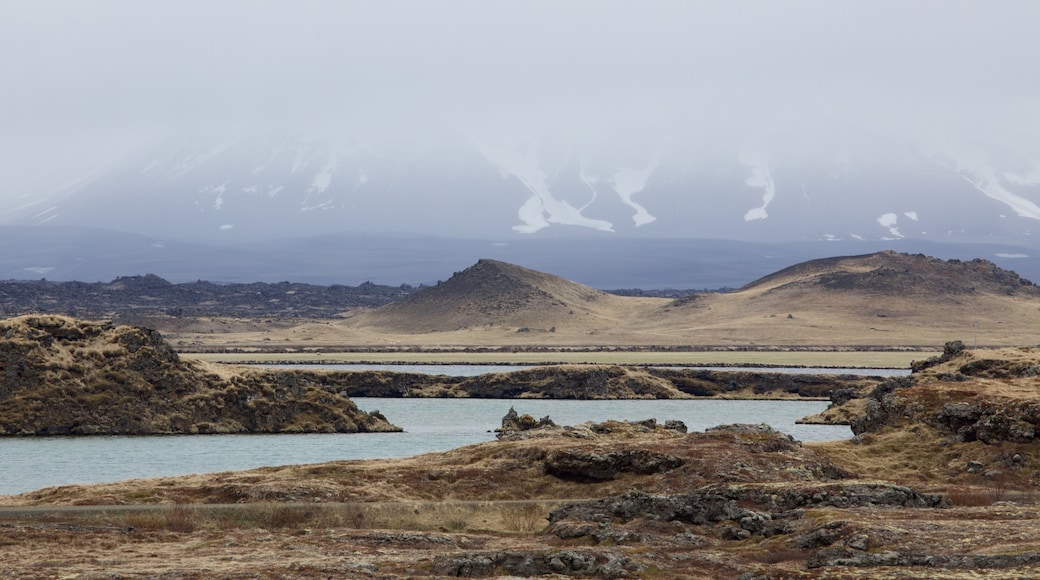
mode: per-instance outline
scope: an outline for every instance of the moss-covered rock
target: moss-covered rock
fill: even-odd
[[[145,328],[113,325],[56,316],[28,316],[0,321],[0,435],[120,435],[218,433],[375,432],[400,430],[381,417],[363,412],[343,394],[294,373],[212,367],[203,363],[182,360],[157,332]]]

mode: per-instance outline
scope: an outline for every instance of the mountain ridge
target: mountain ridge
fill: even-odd
[[[483,284],[504,266],[483,261],[436,287],[425,288],[404,300],[335,323],[339,333],[361,332],[401,343],[496,344],[548,344],[567,345],[618,344],[851,345],[940,345],[953,338],[967,339],[983,327],[985,339],[1001,344],[1018,344],[1032,340],[1040,320],[1040,290],[1033,283],[986,260],[942,260],[922,255],[881,252],[873,254],[822,259],[789,267],[732,292],[697,293],[678,299],[603,296],[574,282],[512,266],[506,268],[523,276],[511,279],[507,290]],[[325,340],[334,340],[335,332],[325,335]],[[494,305],[480,310],[481,303]],[[549,331],[536,335],[533,330]]]
[[[455,325],[457,329],[477,326],[519,324],[525,328],[536,327],[548,330],[554,328],[549,321],[578,316],[593,316],[597,310],[597,302],[609,302],[621,299],[605,292],[552,275],[492,259],[480,259],[476,264],[454,275],[446,281],[423,289],[399,301],[389,304],[362,316],[366,325],[428,331],[443,329],[445,325]]]
[[[749,141],[720,143],[709,149],[698,143],[676,143],[651,154],[642,149],[623,152],[541,140],[529,143],[489,143],[447,134],[427,143],[366,143],[344,135],[254,135],[227,137],[195,135],[140,146],[131,155],[115,160],[72,189],[34,193],[34,203],[0,207],[0,224],[19,225],[46,224],[124,229],[142,234],[208,240],[261,241],[317,233],[394,231],[440,235],[450,232],[468,237],[492,237],[550,231],[566,234],[581,230],[667,237],[686,235],[764,242],[783,240],[899,240],[907,237],[937,241],[998,241],[1030,244],[1040,208],[1034,200],[1040,185],[1036,159],[1006,147],[986,146],[984,153],[948,144],[940,147],[893,137],[878,143],[868,138],[830,145],[834,150],[800,153]]]

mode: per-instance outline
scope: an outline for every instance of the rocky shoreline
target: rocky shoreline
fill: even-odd
[[[806,445],[765,425],[726,425],[692,433],[680,421],[611,421],[570,425],[509,412],[495,441],[409,458],[325,463],[46,489],[0,498],[0,507],[54,509],[53,515],[0,515],[0,556],[13,577],[39,577],[41,572],[76,578],[447,578],[451,577],[712,578],[755,580],[802,578],[1023,578],[1040,576],[1040,507],[1036,501],[1040,480],[1040,348],[973,350],[949,342],[941,356],[916,364],[911,376],[840,384],[828,377],[798,378],[722,372],[562,365],[458,380],[426,375],[249,369],[185,363],[154,333],[131,327],[108,327],[53,316],[6,320],[0,328],[0,371],[4,376],[0,426],[13,430],[8,414],[17,410],[25,425],[71,425],[72,418],[89,417],[97,428],[169,428],[173,414],[212,409],[221,425],[247,425],[250,412],[273,418],[276,430],[319,428],[348,406],[351,389],[374,396],[552,396],[611,397],[831,396],[831,420],[848,420],[856,436],[850,440]],[[96,397],[113,392],[112,406],[73,405],[78,397]],[[393,429],[379,416],[358,415],[355,426]],[[125,507],[124,511],[66,512],[87,505]]]
[[[882,379],[852,375],[798,375],[782,373],[651,368],[598,365],[557,365],[467,377],[395,372],[276,369],[210,364],[182,359],[157,332],[145,328],[97,323],[56,316],[29,316],[0,321],[0,403],[0,436],[201,434],[222,433],[358,432],[396,430],[383,416],[362,413],[349,397],[431,397],[597,399],[671,399],[716,398],[767,399],[828,398],[835,391],[865,391]]]
[[[361,411],[345,396],[290,375],[238,372],[181,359],[157,332],[142,328],[95,323],[54,316],[37,316],[0,320],[0,436],[139,435],[234,433],[371,432],[400,431],[382,416]]]

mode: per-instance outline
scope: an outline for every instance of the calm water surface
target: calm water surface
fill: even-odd
[[[541,365],[485,365],[431,364],[351,364],[323,364],[257,365],[265,368],[310,369],[348,371],[386,371],[466,377],[489,373],[508,372],[533,368]],[[791,374],[846,374],[866,376],[903,376],[911,374],[909,369],[877,368],[832,368],[810,367],[737,367],[693,366],[689,367],[669,366],[660,366],[655,368],[679,369],[683,368],[722,371],[768,372]]]
[[[314,463],[335,460],[405,457],[494,439],[493,432],[511,405],[521,414],[527,413],[539,418],[548,415],[560,425],[611,419],[641,420],[655,417],[660,422],[669,419],[683,420],[692,432],[727,423],[766,423],[803,441],[837,440],[852,436],[848,427],[795,425],[794,420],[824,410],[827,401],[634,400],[602,401],[504,400],[486,399],[403,399],[355,398],[355,402],[365,411],[380,410],[394,423],[404,428],[406,433],[368,434],[261,435],[213,435],[148,437],[0,438],[0,494],[12,494],[57,485],[114,481],[133,478],[228,471],[267,466]]]

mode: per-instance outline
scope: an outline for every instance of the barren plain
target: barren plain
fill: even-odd
[[[608,357],[565,362],[639,362],[638,357],[719,357],[705,362],[777,362],[798,365],[801,357],[852,366],[859,356],[913,362],[913,375],[830,389],[831,409],[817,420],[849,423],[856,437],[843,443],[803,444],[762,425],[735,425],[687,434],[684,426],[663,420],[559,426],[530,417],[506,417],[498,441],[404,459],[342,462],[55,488],[0,498],[0,578],[433,578],[456,577],[733,578],[1023,578],[1040,576],[1040,509],[1035,500],[1040,478],[1040,351],[1033,348],[1040,323],[1040,292],[1034,284],[982,260],[962,262],[886,253],[801,263],[727,294],[698,294],[677,300],[619,297],[515,266],[487,260],[387,307],[353,310],[328,319],[226,319],[152,314],[147,318],[175,348],[198,357],[281,357],[298,361],[332,356],[335,351],[366,357],[554,357]],[[660,386],[644,369],[628,369],[618,384]],[[583,377],[580,367],[553,376]]]

